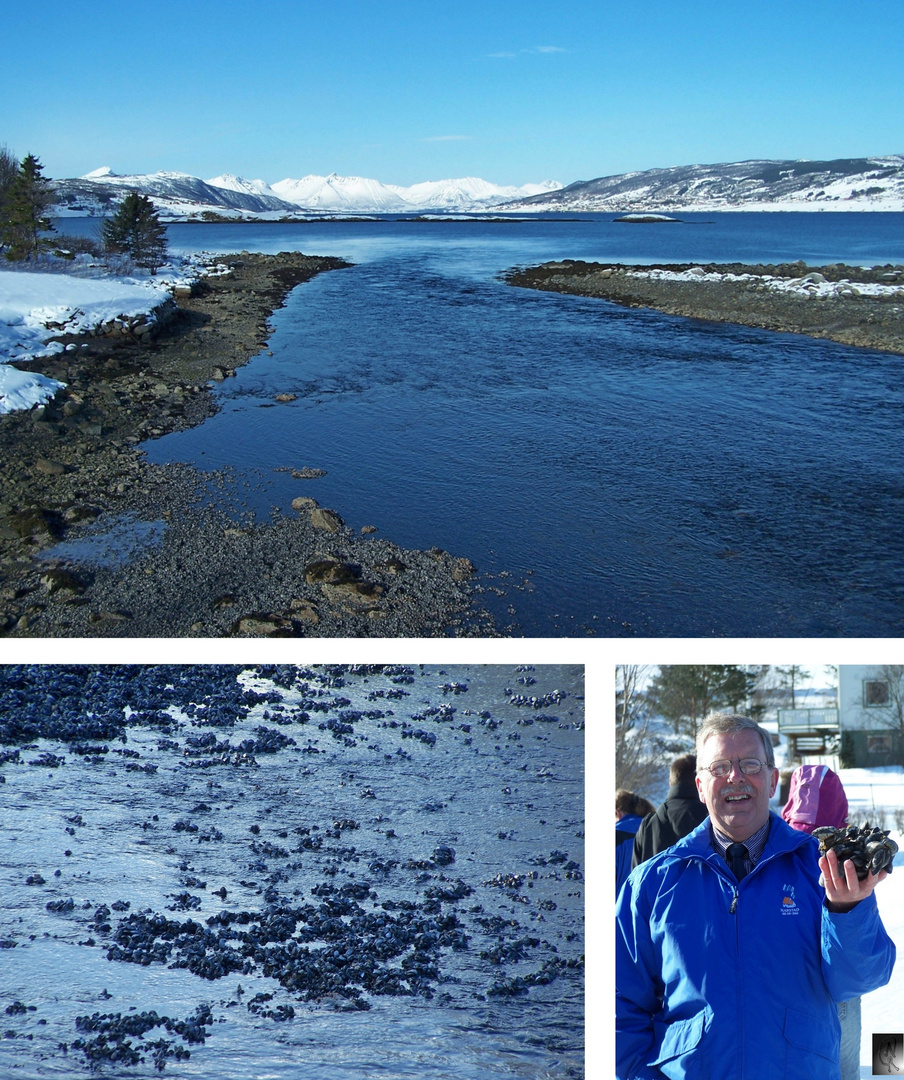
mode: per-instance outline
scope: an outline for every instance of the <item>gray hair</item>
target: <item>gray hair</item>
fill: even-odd
[[[749,717],[734,713],[713,712],[707,715],[704,719],[697,735],[696,746],[696,753],[698,761],[703,760],[702,755],[704,744],[707,738],[714,735],[731,735],[743,730],[751,730],[758,733],[763,745],[766,764],[771,769],[775,767],[774,752],[770,734]]]

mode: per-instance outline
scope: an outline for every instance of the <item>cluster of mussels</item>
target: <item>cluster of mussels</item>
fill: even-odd
[[[183,969],[210,983],[236,975],[274,980],[293,1002],[273,1005],[276,986],[247,1003],[248,1012],[276,1021],[292,1020],[300,1002],[320,1003],[342,1011],[367,1011],[383,996],[457,1001],[447,990],[466,973],[474,1000],[524,994],[582,969],[583,957],[564,959],[553,942],[532,934],[512,913],[512,904],[524,905],[538,925],[557,908],[556,900],[525,895],[541,878],[581,880],[580,866],[563,851],[535,852],[525,873],[502,872],[473,886],[455,876],[456,850],[447,843],[436,844],[429,856],[405,858],[388,815],[346,816],[349,798],[379,799],[373,788],[353,786],[355,756],[342,754],[341,787],[350,787],[326,826],[311,822],[290,827],[265,779],[255,784],[244,810],[278,811],[271,826],[246,821],[230,839],[210,821],[238,826],[242,808],[231,818],[218,816],[227,797],[211,770],[256,770],[265,755],[331,753],[313,730],[330,734],[343,748],[381,749],[361,728],[385,730],[386,749],[403,740],[424,757],[444,738],[468,747],[483,734],[499,748],[504,736],[491,734],[505,722],[485,710],[460,709],[448,701],[430,706],[438,692],[458,699],[470,689],[463,681],[437,684],[418,713],[409,707],[396,719],[389,704],[409,697],[415,669],[389,666],[257,667],[254,674],[293,694],[249,688],[238,679],[242,666],[131,665],[114,667],[11,665],[0,667],[0,766],[69,765],[63,756],[28,759],[37,738],[64,742],[69,754],[94,768],[114,762],[123,773],[139,768],[151,777],[158,764],[137,765],[131,760],[159,753],[162,770],[184,770],[185,783],[149,787],[159,811],[140,823],[141,844],[157,844],[169,856],[179,856],[178,891],[168,892],[166,913],[132,910],[135,900],[79,904],[52,881],[45,911],[86,924],[84,946],[101,946],[109,961]],[[189,1045],[203,1043],[213,1019],[208,1005],[199,1005],[194,1015],[179,1021],[149,1011],[76,1017],[77,1039],[59,1044],[61,1051],[80,1051],[91,1071],[152,1061],[157,1070],[190,1057]],[[383,708],[357,709],[340,691],[357,677],[379,674],[394,684],[368,693]],[[224,902],[215,914],[199,894],[208,887],[190,860],[210,856],[200,873],[235,874],[236,881],[209,893]],[[564,722],[536,711],[558,703],[567,695],[556,693],[513,701],[531,724]],[[278,727],[255,725],[252,738],[233,738],[231,730],[262,705],[261,718]],[[63,815],[67,838],[90,831],[91,813]],[[229,896],[240,887],[254,891],[261,901],[248,909]],[[155,733],[137,750],[121,747],[138,728]],[[448,805],[424,789],[422,812],[442,812]],[[515,829],[498,831],[490,819],[485,828],[500,840],[513,840]],[[33,889],[48,885],[43,875],[35,871],[23,879]],[[383,760],[413,760],[398,744]],[[474,941],[481,964],[451,955],[469,952]],[[18,1002],[6,1009],[11,1017],[35,1008]],[[234,858],[216,857],[216,846],[226,841]],[[363,836],[360,850],[347,842],[352,831]],[[504,915],[484,911],[481,894],[491,909],[502,902]],[[0,949],[16,947],[16,940],[0,938]],[[508,798],[518,790],[506,785],[500,792]],[[508,965],[524,965],[510,978]]]
[[[877,826],[872,827],[867,823],[861,827],[854,825],[844,829],[826,826],[815,829],[812,835],[819,841],[820,851],[823,855],[830,849],[834,851],[840,865],[849,859],[856,868],[858,879],[864,880],[870,872],[876,876],[884,869],[891,873],[894,857],[898,850],[897,844],[889,836],[889,830],[882,830]]]
[[[75,1040],[70,1046],[82,1051],[93,1070],[100,1069],[102,1064],[136,1065],[145,1060],[144,1053],[151,1053],[156,1070],[162,1072],[168,1058],[187,1059],[191,1057],[190,1051],[173,1040],[162,1038],[148,1040],[143,1037],[152,1029],[163,1027],[171,1034],[178,1035],[186,1043],[204,1043],[209,1033],[207,1029],[214,1021],[209,1005],[199,1005],[194,1014],[185,1020],[174,1020],[165,1016],[161,1017],[154,1010],[124,1016],[120,1013],[79,1016],[76,1020],[76,1027],[81,1031],[93,1034],[92,1038]],[[61,1049],[67,1052],[70,1044],[61,1044]]]

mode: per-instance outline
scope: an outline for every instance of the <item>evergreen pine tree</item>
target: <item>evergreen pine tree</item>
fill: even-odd
[[[744,707],[746,712],[754,712],[746,703],[754,688],[755,678],[742,667],[731,665],[670,665],[661,667],[650,684],[647,695],[650,702],[664,718],[672,722],[675,733],[684,733],[695,739],[700,723],[709,711],[727,708],[734,710]]]
[[[162,224],[150,198],[131,191],[122,201],[113,216],[105,221],[101,231],[104,248],[109,253],[128,256],[136,265],[155,273],[165,260],[167,247],[166,230]]]
[[[45,210],[54,202],[49,182],[42,174],[42,166],[34,155],[29,154],[22,161],[6,192],[0,218],[0,240],[6,248],[6,257],[11,260],[33,259],[51,243],[41,234],[55,230]]]

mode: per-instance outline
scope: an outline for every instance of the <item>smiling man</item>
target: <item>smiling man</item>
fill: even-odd
[[[835,1003],[874,989],[889,981],[896,951],[880,920],[873,890],[887,872],[859,881],[850,861],[840,868],[833,852],[820,859],[816,840],[791,828],[768,808],[778,780],[770,736],[748,717],[716,712],[705,719],[697,740],[697,788],[710,816],[690,834],[633,871],[618,897],[616,943],[616,1051],[618,1080],[664,1080],[730,1076],[735,1080],[836,1080],[839,1076],[839,1027]]]

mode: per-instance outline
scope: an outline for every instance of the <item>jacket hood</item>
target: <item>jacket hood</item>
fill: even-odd
[[[823,826],[844,827],[848,818],[848,802],[840,779],[834,771],[824,765],[802,765],[795,770],[791,777],[788,801],[782,810],[782,818],[794,828],[811,833],[815,827]]]

